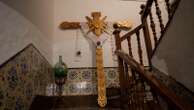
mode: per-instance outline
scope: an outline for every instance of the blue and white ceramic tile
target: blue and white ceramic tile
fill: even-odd
[[[30,45],[18,54],[13,58],[0,67],[0,110],[28,110],[31,103],[35,95],[42,94],[40,95],[45,95],[47,83],[48,84],[52,82],[53,84],[53,75],[52,71],[51,66],[43,57],[33,45]]]
[[[97,80],[96,69],[94,68],[73,68],[68,70],[70,71],[68,72],[66,84],[64,86],[63,91],[63,95],[86,95],[97,94]],[[111,67],[113,68],[105,68],[104,70],[106,78],[106,86],[107,88],[114,87],[119,87],[119,80],[118,75],[117,68]],[[56,91],[56,88],[52,89],[49,89]]]

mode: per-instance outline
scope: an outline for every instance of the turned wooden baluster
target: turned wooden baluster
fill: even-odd
[[[142,19],[143,27],[143,31],[145,42],[147,54],[148,61],[148,65],[150,66],[152,65],[151,61],[153,49],[152,51],[152,45],[151,41],[150,34],[147,21],[147,15],[149,15],[150,11],[153,1],[154,0],[148,0],[146,7],[145,5],[141,5],[141,10],[140,14],[142,18],[140,19]]]
[[[132,76],[131,81],[132,79],[131,84],[131,89],[132,93],[130,99],[130,110],[137,110],[139,106],[138,98],[137,89],[137,80],[136,82],[137,78],[136,80],[136,74],[135,70],[131,68]],[[131,43],[131,37],[130,35],[127,39],[128,43],[129,55],[133,58],[132,48]]]
[[[131,101],[132,110],[136,110],[137,109],[136,100],[137,99],[136,96],[136,86],[135,88],[136,84],[136,79],[135,75],[136,73],[134,69],[132,69],[132,86],[131,90],[132,88],[131,97],[132,100]]]
[[[171,10],[169,0],[165,0],[167,10],[168,14],[168,18],[170,19],[171,15]]]
[[[121,100],[122,104],[126,107],[126,104],[127,106],[128,102],[126,102],[127,94],[128,94],[126,90],[127,90],[128,87],[127,86],[125,82],[125,77],[124,72],[125,72],[123,59],[119,57],[118,56],[118,61],[119,71],[120,75],[119,73],[119,80],[121,92]],[[122,46],[121,48],[121,43],[120,32],[121,32],[117,25],[115,23],[113,26],[115,30],[113,33],[115,37],[116,50],[121,50]]]
[[[159,7],[158,1],[157,0],[153,0],[155,1],[156,12],[160,25],[161,30],[161,34],[163,34],[164,28],[163,19],[162,21],[161,11]]]
[[[135,103],[135,99],[134,94],[135,93],[134,89],[135,83],[135,79],[134,74],[135,76],[135,72],[131,67],[132,78],[131,76],[130,87],[130,91],[131,91],[129,103],[130,105],[129,104],[130,110],[136,110],[136,107],[134,101]],[[132,50],[131,41],[131,36],[129,36],[127,37],[128,45],[129,55],[133,58]]]
[[[154,39],[154,46],[156,47],[157,42],[157,38],[156,29],[155,30],[156,27],[153,19],[152,12],[149,13],[150,18],[149,16],[150,20],[150,27],[151,27]]]
[[[130,35],[127,39],[128,43],[129,55],[133,58],[132,50],[131,45],[131,37]]]
[[[142,50],[140,38],[140,34],[138,30],[136,33],[138,46],[138,51],[140,64],[143,65],[143,59]]]
[[[130,96],[129,99],[130,97],[129,102],[129,109],[132,110],[137,110],[137,109],[136,106],[137,108],[135,101],[136,103],[135,99],[136,101],[135,95],[135,91],[136,93],[135,88],[136,83],[135,78],[135,70],[133,68],[129,68],[131,69],[132,76],[130,78],[130,87],[129,92],[130,90],[129,95]],[[131,45],[131,39],[130,35],[127,39],[128,42],[129,54],[132,58],[133,57]]]
[[[134,84],[134,92],[133,90],[134,94],[133,96],[134,102],[134,104],[133,102],[135,109],[141,110],[139,109],[143,109],[142,103],[141,94],[142,91],[138,90],[140,89],[139,86],[140,81],[139,77],[133,69],[132,74],[133,72]],[[136,32],[138,47],[138,51],[140,64],[143,65],[143,61],[142,50],[140,38],[140,32],[138,31]]]
[[[145,87],[144,80],[141,76],[140,78],[141,84],[141,90],[140,99],[142,108],[145,109],[144,107],[144,103],[145,101],[144,102],[145,96]]]
[[[125,77],[126,88],[127,90],[126,90],[128,94],[128,92],[131,86],[131,83],[130,83],[130,77],[129,77],[129,65],[126,62],[124,62],[124,70],[125,70],[124,78]],[[126,101],[129,102],[129,98],[128,97]],[[127,95],[129,95],[127,94]]]
[[[134,83],[133,88],[133,106],[134,108],[132,109],[137,110],[138,109],[138,105],[137,98],[138,100],[137,91],[137,82],[136,71],[134,71],[133,76],[133,81],[134,81],[133,85]]]
[[[135,75],[136,84],[135,85],[135,95],[136,105],[136,109],[139,110],[140,109],[139,100],[139,89],[138,91],[139,88],[138,87],[139,81],[137,73]]]
[[[145,97],[142,97],[143,91],[143,83],[142,85],[143,79],[142,80],[138,74],[136,74],[137,76],[136,75],[137,79],[137,98],[138,106],[139,110],[142,110],[143,108],[143,98]]]
[[[139,109],[138,100],[139,96],[138,98],[138,79],[136,71],[134,75],[135,80],[134,91],[134,99],[135,109],[138,110]]]

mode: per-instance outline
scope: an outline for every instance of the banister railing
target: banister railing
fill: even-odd
[[[166,86],[157,79],[153,74],[153,73],[145,69],[144,66],[143,66],[133,59],[131,56],[120,50],[117,50],[116,53],[119,57],[119,58],[123,60],[124,63],[130,66],[133,70],[138,71],[135,73],[139,75],[139,77],[143,78],[143,80],[147,82],[157,94],[161,95],[167,102],[168,103],[172,104],[173,108],[176,108],[176,110],[178,109],[183,110],[193,110],[192,105],[184,101],[181,97],[178,96]]]
[[[115,34],[116,44],[120,49],[121,47],[122,46],[118,43],[121,43],[127,39],[129,52],[130,55],[136,54],[140,57],[136,57],[136,60],[139,60],[142,65],[147,66],[152,66],[151,61],[152,56],[164,35],[164,34],[169,26],[175,12],[176,8],[177,8],[180,1],[181,0],[176,0],[172,3],[169,2],[169,0],[163,0],[163,6],[161,6],[161,1],[159,2],[156,0],[148,0],[146,4],[147,5],[141,5],[141,13],[140,11],[141,19],[142,23],[135,28],[124,35],[120,35],[120,31],[121,31],[118,26],[114,25],[115,31],[116,32],[113,32],[118,34]],[[132,36],[136,35],[137,47],[137,48],[136,52],[138,52],[138,53],[134,53],[132,51],[134,48],[130,45],[135,43],[131,41],[132,37],[131,39]],[[166,16],[164,11],[166,11],[167,15]],[[155,11],[155,13],[152,12]],[[126,48],[128,47],[123,47]]]
[[[136,28],[122,36],[121,38],[121,42],[122,41],[126,39],[132,35],[134,34],[141,29],[142,29],[143,25],[142,24],[136,27]]]
[[[152,23],[153,19],[151,22],[151,16],[150,19],[151,24],[150,25],[153,33],[154,39],[155,39],[154,42],[154,48],[151,50],[153,50],[151,56],[151,58],[154,54],[158,46],[162,40],[163,37],[165,33],[170,25],[171,21],[172,21],[177,8],[178,8],[179,4],[181,1],[182,0],[174,0],[173,4],[172,2],[170,6],[169,7],[167,2],[166,4],[168,5],[166,6],[170,8],[168,9],[167,7],[168,11],[168,22],[167,22],[163,31],[159,37],[157,37],[157,35],[154,35],[155,33],[153,32],[157,32],[155,31],[155,27],[151,25],[155,25],[153,21]],[[164,1],[168,1],[168,2],[170,1],[166,0]]]
[[[140,13],[141,15],[141,20],[143,25],[144,23],[144,36],[147,49],[148,59],[149,59],[153,56],[153,52],[154,54],[156,48],[159,44],[171,22],[175,12],[180,2],[180,0],[174,0],[174,1],[170,3],[170,0],[165,0],[158,2],[158,0],[148,0],[146,4],[147,5],[141,5],[141,9],[142,9]],[[160,32],[157,31],[161,30],[160,31]],[[155,10],[155,14],[154,12]],[[166,14],[167,12],[167,16]],[[164,5],[161,5],[162,4]]]
[[[114,26],[115,30],[113,34],[115,35],[116,49],[120,49],[122,48],[121,43],[125,40],[127,40],[129,53],[132,57],[133,56],[131,44],[132,41],[131,40],[132,35],[135,35],[136,35],[137,40],[136,38],[136,40],[138,45],[137,44],[138,48],[137,46],[138,50],[139,61],[143,66],[143,60],[142,47],[141,43],[142,43],[140,40],[140,31],[143,30],[144,25],[142,24],[136,27],[136,28],[129,32],[125,34],[121,37],[120,34],[121,31],[116,24]],[[134,37],[136,37],[134,36],[132,36]]]
[[[150,99],[153,101],[154,105],[159,105],[158,93],[165,98],[167,102],[169,102],[172,104],[170,107],[174,110],[175,106],[174,108],[172,105],[175,105],[177,109],[184,110],[191,110],[191,107],[183,101],[155,78],[153,76],[149,76],[150,73],[144,69],[145,65],[149,67],[149,70],[152,66],[151,61],[153,54],[160,42],[170,24],[171,21],[180,1],[181,0],[176,0],[172,3],[168,0],[163,0],[163,4],[166,10],[162,9],[161,3],[156,0],[148,0],[146,5],[141,5],[141,24],[132,30],[125,34],[121,36],[121,29],[115,24],[114,26],[115,30],[113,33],[115,37],[116,50],[128,49],[127,56],[121,52],[117,51],[118,59],[119,73],[119,78],[121,90],[121,100],[125,107],[129,104],[130,110],[141,110],[145,109],[145,100]],[[151,98],[145,98],[147,92],[151,92],[152,96]],[[122,46],[123,41],[127,41],[127,46]],[[146,87],[150,85],[151,89],[146,90]],[[167,11],[167,15],[164,15],[163,11]],[[137,44],[135,49],[133,43]],[[161,107],[157,107],[153,109],[158,109]],[[130,70],[131,75],[128,74]],[[155,13],[152,12],[155,11]]]

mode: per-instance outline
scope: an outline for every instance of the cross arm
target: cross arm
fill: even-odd
[[[80,22],[69,22],[65,21],[61,23],[59,27],[59,28],[64,30],[69,29],[77,29],[81,28]]]

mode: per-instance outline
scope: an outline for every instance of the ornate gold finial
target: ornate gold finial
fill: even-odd
[[[89,29],[89,31],[87,33],[93,32],[98,38],[103,32],[106,32],[107,27],[107,23],[105,22],[106,18],[106,16],[101,19],[100,20],[101,14],[100,12],[92,12],[91,15],[93,18],[92,20],[90,17],[86,16],[87,22]]]
[[[126,19],[126,20],[117,21],[116,23],[118,27],[119,28],[128,30],[132,28],[133,24],[131,20],[130,19]]]

